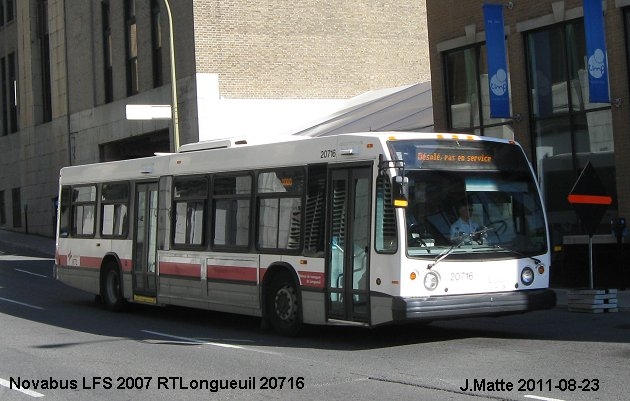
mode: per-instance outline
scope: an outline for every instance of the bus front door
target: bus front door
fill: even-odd
[[[133,282],[134,300],[142,302],[155,302],[156,290],[157,224],[158,218],[158,186],[157,182],[137,183],[135,196],[136,206],[135,218],[136,230],[134,241]]]
[[[327,313],[329,319],[363,322],[369,322],[369,266],[371,191],[371,167],[356,167],[331,170],[329,185],[330,190],[329,199],[331,200],[328,219],[330,223],[328,227],[327,276]]]

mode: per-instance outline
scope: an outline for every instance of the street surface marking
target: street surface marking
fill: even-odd
[[[39,310],[45,310],[45,308],[20,302],[13,300],[1,297],[0,296],[0,300],[3,301],[16,304],[23,306],[24,306]]]
[[[526,395],[523,397],[527,398],[539,400],[544,401],[565,401],[563,400],[554,398],[544,397],[532,395]]]
[[[48,276],[35,273],[20,269],[15,268],[14,270],[20,272],[32,275],[41,277],[48,278]]]
[[[4,379],[0,378],[0,386],[3,386],[12,390],[14,390],[30,396],[36,398],[44,397],[44,395],[40,393],[31,390],[23,389],[11,388],[10,383],[10,382]]]
[[[190,343],[202,345],[209,345],[224,348],[238,349],[242,350],[267,354],[280,355],[279,353],[248,348],[242,346],[230,344],[214,342],[210,342],[204,341],[198,339],[178,336],[163,333],[147,330],[141,330],[142,332],[168,338],[171,338],[179,340]]]

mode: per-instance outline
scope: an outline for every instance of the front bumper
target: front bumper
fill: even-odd
[[[395,297],[392,305],[393,321],[418,320],[430,320],[479,316],[485,316],[518,313],[529,311],[554,308],[556,304],[556,295],[554,291],[549,289],[532,290],[492,293],[456,295],[411,298]]]

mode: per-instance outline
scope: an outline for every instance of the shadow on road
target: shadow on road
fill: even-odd
[[[362,350],[453,341],[470,338],[481,338],[630,343],[630,326],[627,312],[592,315],[573,313],[560,309],[493,318],[475,318],[436,322],[429,324],[414,324],[373,328],[309,326],[297,338],[285,338],[261,327],[259,318],[178,307],[155,307],[131,304],[122,314],[109,312],[96,303],[93,295],[69,287],[52,279],[52,260],[43,258],[0,257],[0,313],[50,326],[102,336],[94,342],[133,340],[173,346],[194,346],[206,341],[238,346],[267,347],[291,347],[332,350]],[[39,345],[40,348],[58,348],[84,346],[91,342],[69,343]]]

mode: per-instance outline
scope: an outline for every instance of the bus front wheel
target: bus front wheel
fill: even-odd
[[[101,299],[107,309],[114,311],[121,311],[125,305],[125,301],[122,292],[122,285],[119,270],[116,265],[110,263],[105,268],[103,279],[101,285]]]
[[[294,282],[289,274],[285,272],[282,272],[277,274],[272,278],[267,295],[267,314],[269,322],[273,329],[281,335],[294,336],[298,334],[302,326],[298,293]]]

